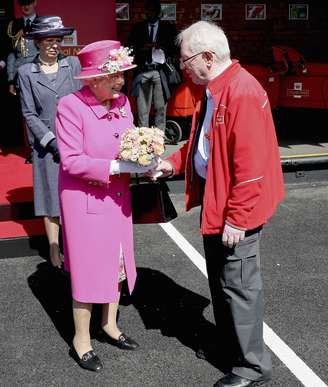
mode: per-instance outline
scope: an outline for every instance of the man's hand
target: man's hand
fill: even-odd
[[[149,177],[154,181],[157,180],[157,177],[166,177],[172,175],[173,171],[173,167],[171,163],[167,161],[163,160],[161,160],[157,167],[146,173],[144,174]]]
[[[156,47],[156,42],[148,42],[144,44],[144,48],[147,49],[151,49],[155,47]]]
[[[52,154],[54,162],[57,163],[61,162],[60,161],[60,156],[59,151],[57,146],[57,142],[55,138],[54,138],[47,144],[46,149]]]
[[[12,95],[16,96],[17,94],[15,86],[12,84],[10,84],[9,87],[9,93]]]
[[[225,224],[223,233],[222,237],[222,241],[224,245],[230,248],[231,248],[237,245],[240,241],[244,240],[245,236],[245,231],[233,227],[227,224]]]

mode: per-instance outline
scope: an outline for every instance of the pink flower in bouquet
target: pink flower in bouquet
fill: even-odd
[[[134,128],[129,128],[122,137],[120,147],[119,159],[126,161],[136,162],[142,166],[146,166],[150,165],[153,159],[163,154],[165,149],[164,144],[164,131],[154,127],[150,128],[146,127],[136,127]]]

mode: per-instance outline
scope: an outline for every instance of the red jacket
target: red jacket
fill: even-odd
[[[225,222],[243,229],[253,229],[265,223],[273,214],[278,204],[284,197],[283,179],[278,146],[268,96],[257,80],[234,60],[232,64],[221,74],[208,83],[208,87],[212,95],[214,104],[214,110],[209,131],[210,153],[203,202],[203,207],[201,223],[201,234],[207,234],[222,233]],[[185,145],[167,159],[173,164],[176,174],[185,173],[186,209],[190,209],[201,204],[200,178],[194,170],[192,159],[192,151],[202,106],[201,100],[196,107],[193,117],[192,126],[189,140]]]

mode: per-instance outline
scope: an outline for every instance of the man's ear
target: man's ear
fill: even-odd
[[[202,54],[203,58],[205,61],[207,65],[212,65],[212,64],[214,60],[214,54],[212,52],[208,51],[204,51]]]

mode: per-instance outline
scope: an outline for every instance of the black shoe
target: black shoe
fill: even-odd
[[[117,340],[110,337],[106,332],[102,330],[100,333],[100,341],[104,341],[117,347],[120,349],[125,350],[136,350],[139,346],[139,344],[129,337],[122,333]]]
[[[229,373],[223,377],[216,382],[213,387],[242,387],[259,386],[264,384],[268,382],[268,380],[252,380],[241,377],[232,373]]]
[[[32,164],[32,156],[31,155],[29,156],[25,159],[25,164]]]
[[[93,350],[91,350],[87,352],[80,358],[73,345],[72,345],[69,352],[70,356],[77,362],[79,366],[85,369],[92,371],[97,372],[101,371],[103,367],[102,363],[99,358],[95,353]]]

